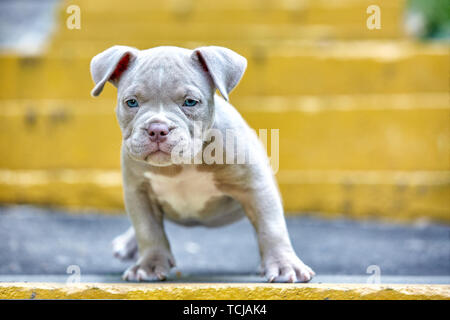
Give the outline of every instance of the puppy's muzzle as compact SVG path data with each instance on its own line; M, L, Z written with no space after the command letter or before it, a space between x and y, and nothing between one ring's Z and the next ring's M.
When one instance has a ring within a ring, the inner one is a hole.
M157 122L152 122L154 123L150 123L147 130L149 135L150 140L153 142L161 143L167 140L167 137L170 131L168 125L163 123Z

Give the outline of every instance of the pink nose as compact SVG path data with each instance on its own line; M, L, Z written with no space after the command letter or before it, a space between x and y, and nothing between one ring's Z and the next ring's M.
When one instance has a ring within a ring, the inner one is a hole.
M150 137L150 140L154 142L162 142L166 140L169 133L169 129L167 125L163 123L155 122L156 123L151 123L148 128L148 133Z

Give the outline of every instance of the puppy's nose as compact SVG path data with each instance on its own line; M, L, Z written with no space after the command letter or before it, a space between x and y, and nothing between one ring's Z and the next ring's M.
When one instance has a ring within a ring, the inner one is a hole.
M150 124L148 128L148 132L150 137L150 140L154 142L162 142L166 140L169 133L169 130L168 125L159 122L155 122Z

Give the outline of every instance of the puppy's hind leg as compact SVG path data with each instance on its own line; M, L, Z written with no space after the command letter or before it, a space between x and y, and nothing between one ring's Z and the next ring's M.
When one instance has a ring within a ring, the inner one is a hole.
M137 242L135 236L134 228L130 227L126 232L118 236L112 241L113 253L114 257L121 260L134 260L137 258L138 248Z

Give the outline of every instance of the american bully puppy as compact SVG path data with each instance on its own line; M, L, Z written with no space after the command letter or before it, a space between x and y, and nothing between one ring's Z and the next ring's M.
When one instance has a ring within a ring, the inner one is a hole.
M118 88L116 113L123 136L121 155L121 163L125 206L133 227L112 241L116 256L123 259L132 258L138 253L137 262L124 273L123 278L130 281L164 280L175 263L163 225L164 217L185 226L200 225L212 227L228 224L247 216L255 229L261 257L261 267L268 281L284 282L309 281L315 273L298 258L292 247L286 227L281 199L264 147L253 130L249 127L234 107L228 103L228 95L239 82L246 68L247 62L245 58L227 48L212 46L191 50L175 47L158 47L146 50L140 50L125 46L114 46L92 58L91 73L95 86L91 95L98 96L108 81ZM222 97L215 94L217 88Z

